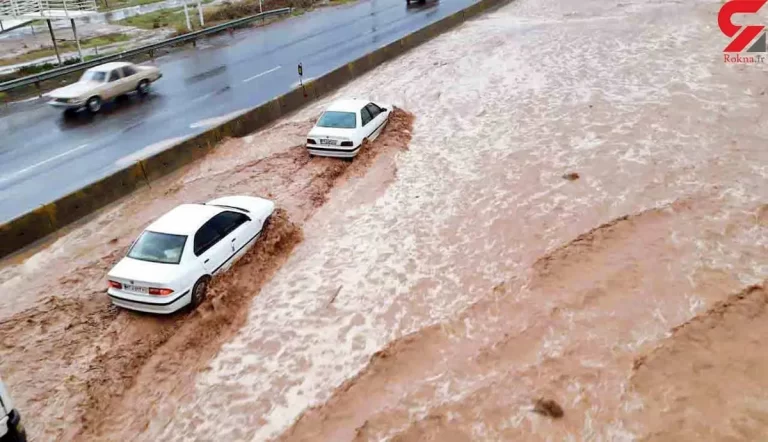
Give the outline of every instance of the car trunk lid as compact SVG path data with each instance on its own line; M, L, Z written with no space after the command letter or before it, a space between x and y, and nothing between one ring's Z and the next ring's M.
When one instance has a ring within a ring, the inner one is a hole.
M117 282L123 285L125 291L140 294L148 294L148 288L174 288L169 286L175 281L179 265L149 262L126 257L121 260L108 274L108 280Z

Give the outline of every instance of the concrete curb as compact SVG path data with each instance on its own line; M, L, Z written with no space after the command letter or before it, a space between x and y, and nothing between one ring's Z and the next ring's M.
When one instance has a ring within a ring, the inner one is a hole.
M0 258L7 256L88 215L183 166L203 157L209 152L225 137L239 137L249 134L327 94L385 62L393 59L406 52L491 8L507 2L509 0L481 0L476 3L355 60L305 84L304 90L298 88L248 111L222 124L195 136L53 202L27 213L0 226Z

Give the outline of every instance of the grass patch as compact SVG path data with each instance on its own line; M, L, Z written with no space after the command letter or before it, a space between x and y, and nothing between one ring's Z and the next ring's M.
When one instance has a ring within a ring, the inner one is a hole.
M260 12L260 7L259 0L241 0L243 1L231 2L227 1L204 12L206 22L225 22L257 14ZM318 0L262 0L262 7L264 11L288 7L294 8L294 12L297 10L305 10L311 8Z
M108 11L129 7L150 4L158 2L163 0L97 0L97 4L98 10L103 12Z
M33 50L15 57L0 59L0 66L4 66L16 64L34 60L55 55L54 47L50 46ZM85 49L104 46L114 43L131 40L129 36L119 33L110 33L102 36L81 40L81 48ZM78 50L75 41L58 42L59 53L64 53Z
M136 27L144 29L172 28L180 30L186 31L186 19L183 11L183 7L161 10L150 13L132 17L119 21L118 24ZM190 17L190 21L194 29L200 29L199 18L199 14L196 5L196 1L192 4L188 5L188 9ZM210 3L214 0L207 0L200 2L204 4ZM207 22L207 18L204 11L204 16Z
M119 24L146 29L171 28L176 30L179 35L187 32L186 21L182 8L173 8L128 18L120 21ZM260 9L258 0L241 0L243 1L231 2L227 1L223 3L204 10L204 19L206 27L258 14ZM318 0L262 0L262 7L263 11L288 7L294 8L293 15L299 15L314 5ZM195 3L189 5L190 20L194 31L200 29L199 14ZM345 3L352 0L334 0L333 4ZM204 0L203 4L209 3L213 0Z

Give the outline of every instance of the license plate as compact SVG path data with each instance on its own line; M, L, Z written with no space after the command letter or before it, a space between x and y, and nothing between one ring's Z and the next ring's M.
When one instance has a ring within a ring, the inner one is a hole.
M145 287L138 286L125 284L124 287L123 285L124 290L136 293L143 294L147 294L149 290Z
M320 144L327 145L335 145L336 143L336 141L335 140L325 139L320 139Z

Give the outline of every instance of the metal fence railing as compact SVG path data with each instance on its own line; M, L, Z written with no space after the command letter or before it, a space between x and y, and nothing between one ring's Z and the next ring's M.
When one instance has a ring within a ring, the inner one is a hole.
M0 16L9 19L61 18L80 17L86 14L97 12L96 0L0 0Z
M0 83L0 93L16 88L31 85L38 85L42 81L48 80L83 70L105 63L119 60L146 53L150 53L157 49L196 40L202 37L223 31L261 19L287 14L291 12L291 8L282 8L265 12L196 31L162 41L84 62L57 68L47 71L2 83Z

